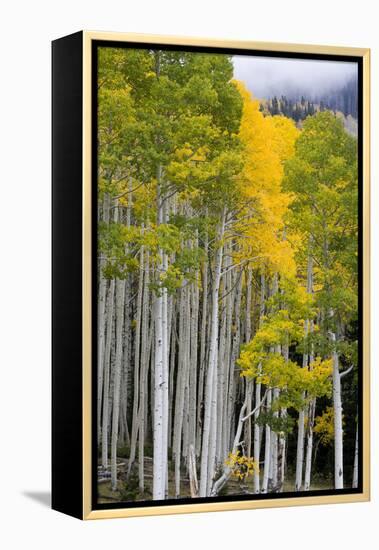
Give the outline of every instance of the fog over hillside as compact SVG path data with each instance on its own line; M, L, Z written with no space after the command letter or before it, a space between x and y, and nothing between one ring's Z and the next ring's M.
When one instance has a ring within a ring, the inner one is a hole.
M357 63L281 58L242 56L234 56L233 60L234 66L234 75L236 79L243 80L254 96L260 99L284 95L298 101L302 95L313 101L317 101L344 88L346 85L357 82L358 67Z

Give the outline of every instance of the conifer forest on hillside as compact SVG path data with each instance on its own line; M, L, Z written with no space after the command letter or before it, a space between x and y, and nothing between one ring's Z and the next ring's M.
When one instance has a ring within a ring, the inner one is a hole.
M130 48L98 47L97 114L98 154L97 395L98 503L109 503L317 491L358 487L359 480L359 386L360 382L358 292L358 167L357 122L356 91L348 79L327 105L325 90L315 88L313 97L254 97L254 75L247 81L236 78L233 57L228 54Z

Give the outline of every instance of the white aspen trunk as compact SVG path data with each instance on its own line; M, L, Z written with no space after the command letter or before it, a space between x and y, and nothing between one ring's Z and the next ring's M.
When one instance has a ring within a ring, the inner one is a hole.
M256 382L255 389L255 407L258 407L254 415L254 460L259 467L260 463L260 427L258 424L258 419L260 411L261 397L261 384ZM260 304L260 320L259 325L262 326L264 314L265 314L265 303L266 285L265 274L261 273L260 281L261 285ZM254 472L254 489L255 493L260 493L260 473L258 468Z
M220 301L221 316L219 336L218 356L217 365L217 409L213 418L215 418L215 435L216 439L215 444L216 448L215 455L215 462L217 466L222 459L222 434L224 414L223 404L223 400L225 388L225 349L227 314L227 297L226 295L229 290L228 281L229 283L229 278L227 274L224 278L221 292L222 298ZM229 261L230 259L224 253L224 268L226 268L230 265ZM227 248L225 252L227 253Z
M98 443L101 443L101 418L102 406L103 388L104 366L105 326L106 328L106 303L107 281L103 274L103 269L106 261L101 257L99 269L99 289L98 312L98 337L97 360L98 370L97 393L97 429ZM110 198L108 193L104 194L103 207L103 213L102 218L105 224L109 224L110 206Z
M144 247L142 246L140 250L140 261L136 309L135 345L134 354L134 379L133 402L133 411L131 435L131 439L130 452L127 473L128 478L135 460L137 440L139 428L139 391L140 357L141 351L140 347L141 335L142 305L144 272Z
M358 487L359 465L359 441L358 420L357 423L356 428L355 449L354 460L353 475L352 488L356 489Z
M211 331L210 334L209 355L205 393L204 420L203 434L201 455L200 486L200 496L204 497L208 495L210 490L209 483L209 471L208 466L212 459L209 462L209 453L212 418L212 413L215 409L217 393L213 391L214 386L217 381L217 362L218 340L218 306L219 292L223 254L223 248L222 241L224 234L226 212L224 208L217 234L218 242L218 248L216 254L214 275L212 289Z
M178 499L180 495L180 484L181 478L180 474L181 456L181 447L184 412L184 407L186 383L188 367L188 349L189 345L188 338L188 287L185 282L181 290L180 307L179 347L178 370L176 385L175 418L174 428L173 451L175 474L175 495Z
M189 377L189 445L195 449L196 443L196 415L197 411L196 402L197 377L198 351L198 323L199 297L198 274L196 274L196 282L191 287L191 327L190 350Z
M104 468L108 468L108 451L110 416L109 402L111 374L111 358L113 341L114 313L115 285L115 280L111 279L109 286L106 308L107 313L106 330L106 337L103 360L103 374L104 378L103 387L103 404L101 430L102 460L102 465ZM118 207L114 208L113 221L118 222ZM108 210L107 217L109 214Z
M185 359L184 364L185 368L183 373L184 393L183 411L182 434L182 456L184 460L186 460L189 440L189 381L190 359L190 348L191 328L190 315L191 317L190 308L190 299L191 289L187 282L186 286L185 299L185 307L183 320L184 324L184 349Z
M242 278L240 278L236 291L234 314L235 332L233 340L231 357L230 358L229 380L228 395L228 401L226 405L228 408L228 420L227 433L224 435L227 437L228 445L233 446L234 428L233 423L235 411L236 395L236 386L240 379L239 373L235 368L235 364L240 352L240 342L241 338L240 323L240 311L242 295Z
M114 379L115 369L114 369L116 345L116 332L115 317L115 313L114 315L112 337L111 352L110 371L109 397L108 425L108 439L110 444L110 434L112 418L113 402L113 395Z
M266 423L265 430L265 447L264 468L262 484L262 493L267 493L268 489L269 477L270 468L271 450L271 431L270 426ZM271 406L272 396L272 390L270 389L267 395L267 409L269 410Z
M163 303L162 296L155 296L154 310L155 324L155 354L154 377L154 427L153 438L154 442L153 459L153 496L154 500L160 500L164 499L165 493L165 475L163 470L164 466L163 431L163 385L164 381L163 368L164 355L163 344Z
M341 379L339 369L339 359L337 351L332 351L333 371L333 396L334 418L334 467L335 489L344 489L343 470L343 430L342 419L343 415L341 389ZM336 339L335 333L331 333L331 340L335 345Z
M125 288L125 280L116 280L116 342L115 363L114 374L113 397L112 423L111 444L111 485L114 492L117 488L117 449L119 425L120 405L120 395L121 377L122 363L123 341L124 310Z
M104 391L103 400L102 423L102 428L101 432L102 440L102 464L103 468L108 468L108 430L109 408L110 371L112 339L113 318L115 283L115 279L112 279L109 284L107 303L107 315L106 338L104 357Z
M304 447L305 423L305 412L304 408L299 412L298 423L298 435L297 442L296 465L295 491L301 491L303 483ZM310 253L308 254L307 269L307 293L310 294L313 292L313 259ZM308 353L303 353L303 361L302 368L308 368L308 362L309 360ZM305 322L305 326L304 330L305 334L305 338L308 336L310 327L310 322L307 318ZM309 250L312 246L312 239L310 236L309 241ZM303 399L305 398L305 394L303 392Z
M180 417L179 411L183 411L182 394L181 390L182 386L184 355L183 343L184 343L184 298L183 294L185 289L182 287L179 293L178 317L179 321L178 332L179 330L178 340L177 371L175 389L175 402L173 424L173 432L172 453L174 463L175 461L175 455L179 447L180 451L180 444L178 440L181 436L181 427L179 431ZM174 385L173 387L173 393L174 391Z
M154 403L153 426L153 500L161 500L165 498L166 489L168 458L168 354L167 297L167 290L164 284L155 297L154 310L154 326L155 336L154 359ZM166 222L167 208L162 183L163 167L159 164L156 171L157 187L156 195L157 201L157 227ZM160 259L157 268L157 279L160 283L164 278L167 268L167 256L163 249L159 249L158 254ZM160 77L160 51L155 51L155 71L158 81Z
M153 343L151 350L150 363L150 409L149 407L150 413L150 417L151 423L150 428L151 438L153 438L154 428L154 379L155 375L154 371L155 359L155 330L154 325L155 327L154 310L154 297L152 297L152 319L150 327L152 341Z
M313 450L313 432L315 416L316 406L316 398L312 398L309 404L308 409L308 422L306 440L307 441L305 463L304 490L307 491L310 489L311 479L312 462ZM314 360L313 349L313 344L311 347L309 358L309 369L312 370L313 368L312 364ZM314 327L312 320L310 323L310 332L313 333ZM308 284L312 287L312 281Z
M297 448L296 457L296 468L295 487L295 491L301 491L302 487L303 457L304 459L304 442L305 420L305 412L303 408L299 413L298 422Z
M258 419L260 411L258 407L254 415L254 445L253 449L254 455L254 461L258 467L258 468L254 470L254 492L259 494L260 490L260 434L260 427L258 423ZM256 382L255 389L255 407L260 406L261 402L261 384Z
M283 492L283 486L285 477L286 459L286 439L284 434L280 432L278 439L278 477L277 482L278 492ZM287 410L283 407L280 414L283 419L287 416Z
M144 422L145 438L145 445L148 441L152 441L152 434L153 432L152 427L149 422L149 412L152 418L153 409L149 400L149 375L151 381L151 375L150 371L153 370L154 364L154 351L153 347L154 339L154 320L152 315L150 315L150 306L153 304L149 298L149 312L150 322L148 326L148 351L146 355L146 362L145 389Z
M307 442L305 464L304 489L304 491L309 491L310 487L311 479L311 468L312 464L313 444L313 431L315 414L316 404L316 400L314 397L309 404L308 415L307 438Z
M191 497L194 498L198 497L198 484L196 466L196 457L194 447L192 444L189 446L188 461L188 467L189 473L190 487Z
M245 341L246 343L250 342L252 336L251 329L251 313L252 291L252 269L248 266L246 276L246 301L245 324ZM252 437L252 420L250 416L244 426L245 434L245 439L247 456L251 456ZM252 401L254 386L253 381L246 381L247 405L247 415L252 411Z
M131 380L133 366L132 363L132 346L131 323L131 276L128 276L125 281L124 319L123 356L123 372L121 392L122 400L122 408L123 420L125 428L125 443L130 446L130 436L128 422L129 388L130 378ZM129 228L131 224L132 216L132 189L133 183L132 178L129 178L128 189L128 202L126 210L126 226ZM129 253L129 248L127 244L126 248L126 252Z
M271 430L271 448L270 471L270 475L269 484L271 488L276 490L278 483L278 437L277 433ZM273 401L276 401L279 397L279 388L274 388L273 391ZM273 418L278 418L279 413L276 410L273 414Z
M142 494L144 491L144 455L145 433L145 426L146 424L145 417L147 386L147 382L149 359L148 354L149 350L148 341L149 307L149 252L146 250L145 257L143 292L142 307L142 324L141 347L141 363L139 389L139 412L138 417L139 431L138 438L139 442L138 457L139 483L139 489Z
M182 435L182 457L185 463L186 461L189 442L189 353L188 355L187 366L185 379L184 398L183 416ZM188 343L190 342L190 338L188 338ZM189 325L189 323L186 324Z
M269 491L277 491L278 479L278 437L275 431L271 430L271 456L270 460L269 481ZM275 272L273 280L272 293L275 297L279 292L279 277L277 272ZM280 391L277 387L272 390L272 400L274 404L278 400ZM274 348L275 353L281 356L281 345L276 345ZM275 410L273 413L273 418L277 419L279 415L279 411Z
M286 470L286 457L287 445L286 436L283 432L279 434L278 447L278 492L282 492L283 488ZM287 362L289 358L289 348L288 344L282 345L282 355ZM281 408L280 415L282 419L286 419L287 415L287 408Z
M162 482L166 499L168 492L168 432L169 400L169 335L168 312L168 292L166 287L163 287L163 294L162 311L163 317L162 321L163 325L163 374L162 397L163 419L162 432L162 442L163 456L162 473L163 477ZM168 223L169 213L169 207L168 200L165 196L164 199L162 214L164 223ZM163 252L163 273L166 274L168 267L168 257L166 252Z
M252 428L251 417L249 417L245 424L244 429L244 439L246 448L246 452L247 456L251 457L252 445ZM252 380L246 380L245 386L245 390L247 403L247 410L246 412L248 416L252 409L252 401L253 395L254 385Z
M247 269L246 280L246 318L245 323L246 321L245 339L246 343L250 342L252 336L251 321L251 315L252 293L252 268L248 267Z
M209 494L212 485L212 481L216 470L216 456L217 434L217 409L218 393L217 388L218 370L216 364L214 372L214 382L212 394L211 411L211 419L210 434L209 443L208 462L208 466L207 493Z
M229 418L229 408L228 404L229 388L229 382L234 370L234 361L232 360L233 348L233 342L232 337L237 331L237 323L239 327L239 319L235 321L235 325L233 328L233 307L237 299L236 286L238 282L237 277L233 277L232 271L226 274L227 292L225 305L226 315L226 319L224 339L224 349L222 363L223 375L221 415L219 419L220 425L220 451L218 463L220 465L224 463L230 449L230 441L229 436L231 428ZM231 258L228 265L232 264Z
M198 385L197 414L196 454L196 456L200 456L201 451L202 419L204 400L204 374L207 361L206 353L207 347L207 321L208 299L208 262L205 260L202 267L202 302L201 325L200 348L199 382ZM208 252L208 235L205 236L204 250L207 258Z
M154 315L155 321L155 354L154 377L154 418L153 441L154 452L153 461L153 500L164 500L166 491L168 426L168 381L167 310L167 290L164 286L159 291L155 299ZM158 226L166 221L165 216L165 208L161 182L162 176L162 168L158 165L157 172L157 224ZM167 256L163 249L159 249L158 253L160 260L158 267L158 281L163 279L167 269Z
M185 362L184 391L183 417L182 428L182 458L188 467L187 459L189 442L189 411L190 407L189 400L189 386L191 350L191 330L192 326L191 313L191 296L192 286L187 281L186 284L184 322L185 332L184 330L185 354ZM192 244L189 240L184 244L184 248L191 249ZM187 204L184 209L187 215L191 215L190 209Z
M173 300L172 307L172 315L173 319L171 325L170 350L170 363L169 386L169 414L168 437L168 446L171 450L173 446L173 440L172 436L173 428L174 396L175 394L174 389L174 385L175 367L177 359L176 352L176 339L177 341L176 332L176 308Z
M124 436L123 443L129 445L130 445L130 437L128 423L128 408L129 386L130 371L131 365L130 357L131 353L130 320L130 280L127 278L125 282L124 316L123 354L122 355L123 359L121 389L121 407L122 423L124 427L123 432Z

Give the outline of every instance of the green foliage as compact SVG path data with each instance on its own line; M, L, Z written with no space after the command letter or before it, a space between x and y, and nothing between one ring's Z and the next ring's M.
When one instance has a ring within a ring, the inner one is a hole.
M121 458L129 458L130 454L130 446L128 445L122 445L124 446L119 446L117 449L117 456Z
M354 321L357 314L357 230L358 226L357 141L345 131L341 120L328 111L324 111L306 119L301 134L296 143L294 157L285 163L284 187L293 197L287 221L291 231L302 235L297 254L299 264L305 263L307 256L312 255L314 263L314 274L315 304L324 314L324 331L331 330L338 332L338 326Z
M304 338L304 321L300 317L302 313L310 314L312 302L307 294L297 289L293 281L288 281L283 283L284 291L283 295L276 294L270 302L271 307L279 306L280 298L288 299L289 309L283 309L275 310L263 319L263 323L250 342L243 346L237 363L240 367L242 376L254 379L269 388L277 388L281 390L278 398L272 404L272 411L277 411L281 408L287 408L291 407L297 410L302 410L308 400L314 397L328 396L331 392L331 383L332 363L330 359L323 360L318 356L310 363L309 368L304 368L296 362L285 357L282 353L282 348L292 346L305 347Z
M237 87L231 80L233 73L232 59L226 56L171 51L101 48L99 60L98 117L99 193L101 199L106 192L111 198L119 196L122 204L128 205L137 223L127 228L121 224L99 224L99 249L104 259L103 273L106 278L121 278L138 269L138 249L143 246L149 251L151 264L158 266L164 253L170 257L170 266L164 273L156 270L157 276L149 284L156 293L165 286L171 293L186 281L193 280L202 258L202 252L197 245L183 246L189 239L193 242L204 222L199 215L194 221L189 211L179 212L171 217L168 223L157 223L156 197L158 192L163 199L176 194L179 202L203 210L209 205L215 212L220 211L224 204L238 201L238 191L235 178L242 166L242 149L237 135L241 119L243 102ZM139 189L131 195L130 187Z
M137 500L140 496L139 485L138 475L136 473L132 473L129 477L127 481L125 481L119 489L120 497L121 501L130 502L128 501L133 501Z
M279 401L276 403L274 402L271 410L264 411L264 410L260 413L256 422L260 426L269 425L272 431L278 434L288 435L292 432L295 425L295 420L288 414L284 416L279 416L275 414L277 409L284 403L284 400Z

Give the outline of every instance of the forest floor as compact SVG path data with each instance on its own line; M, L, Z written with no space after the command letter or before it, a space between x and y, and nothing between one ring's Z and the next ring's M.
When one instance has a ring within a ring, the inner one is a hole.
M108 504L120 502L135 501L144 501L152 499L153 472L153 462L151 458L145 457L144 463L145 477L145 492L141 494L138 488L138 479L136 473L132 474L127 483L125 471L127 463L126 459L118 459L119 482L118 485L118 490L112 492L110 480L99 475L99 479L103 479L98 484L98 500L99 504ZM243 483L231 477L225 486L220 496L230 495L245 495L254 493L253 486L253 476ZM311 490L323 490L332 489L332 483L327 480L321 479L317 479L311 486ZM191 498L190 492L189 479L182 475L181 484L181 498ZM169 467L168 498L175 499L175 489L174 472ZM283 492L294 492L294 479L290 478L285 480L283 488Z

